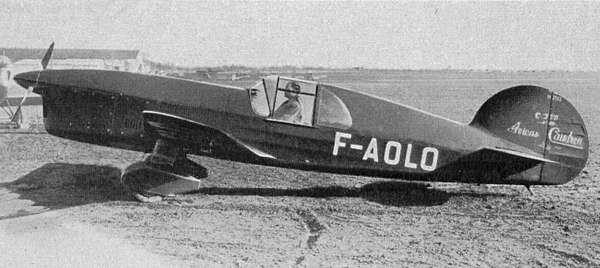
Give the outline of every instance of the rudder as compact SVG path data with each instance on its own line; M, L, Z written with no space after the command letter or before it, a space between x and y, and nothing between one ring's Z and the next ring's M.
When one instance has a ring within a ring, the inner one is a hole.
M539 170L541 184L562 184L576 176L583 168L587 161L589 144L586 127L580 115L568 101L559 95L541 87L533 86L518 86L506 89L496 94L484 103L475 116L470 125L487 131L506 140L530 149L557 163L543 163Z

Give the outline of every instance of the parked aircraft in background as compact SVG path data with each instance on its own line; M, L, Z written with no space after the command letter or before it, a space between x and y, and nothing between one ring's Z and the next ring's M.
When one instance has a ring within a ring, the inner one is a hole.
M20 114L21 109L23 105L27 99L28 95L32 92L33 86L28 88L28 90L21 100L15 112L12 111L11 104L8 98L8 94L9 90L13 84L13 75L11 67L11 61L8 57L0 56L0 106L11 119L12 122L16 122ZM54 45L53 42L44 56L41 62L42 69L45 69L49 63Z
M8 57L4 56L0 56L0 106L10 118L14 118L14 114L12 111L8 102L8 98L7 98L9 90L13 83L12 78L13 75L11 67L12 63Z
M52 135L89 143L151 153L144 161L133 164L123 172L122 182L135 192L148 196L178 194L196 190L207 173L205 168L187 158L191 154L256 164L317 171L424 181L529 185L563 184L572 179L583 169L588 157L588 135L584 122L573 106L558 94L537 86L516 86L499 92L484 103L470 124L463 124L384 99L333 85L278 76L267 76L248 89L169 77L103 70L48 70L20 73L13 79L23 87L33 87L35 92L43 97L43 113L45 128ZM286 106L301 110L293 120L286 121L274 115L283 113L279 109Z

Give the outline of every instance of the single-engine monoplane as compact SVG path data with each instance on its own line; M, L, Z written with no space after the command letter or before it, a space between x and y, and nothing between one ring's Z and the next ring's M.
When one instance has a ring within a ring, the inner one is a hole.
M34 87L34 92L42 96L44 124L48 133L71 140L150 153L145 160L131 165L122 173L122 182L134 192L146 195L172 195L197 190L203 177L207 176L207 169L187 158L190 154L255 164L297 169L413 180L492 184L543 185L561 184L570 181L583 169L588 157L588 136L584 122L571 103L558 94L541 87L527 85L517 86L500 91L483 104L470 124L463 124L384 99L337 86L273 75L262 78L251 88L241 88L163 76L103 70L46 70L18 74L13 80L25 88Z

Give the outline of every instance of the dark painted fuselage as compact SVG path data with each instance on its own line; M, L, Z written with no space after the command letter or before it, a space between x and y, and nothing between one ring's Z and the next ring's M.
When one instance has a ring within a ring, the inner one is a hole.
M544 181L540 175L543 163L528 164L508 170L497 163L514 161L506 158L477 159L474 163L468 156L485 148L501 148L530 155L543 156L530 149L505 140L480 128L455 122L402 105L361 93L321 83L317 89L331 92L344 102L352 117L352 125L348 128L320 125L316 122L309 126L279 122L257 114L252 106L250 92L246 89L167 77L98 70L47 70L42 72L35 92L43 96L44 123L48 133L73 140L114 147L149 152L157 139L148 134L142 111L153 111L187 119L218 131L258 152L256 157L248 157L247 153L227 150L219 147L220 142L208 135L196 137L189 153L244 162L330 172L409 179L487 183L530 184L554 184L566 181ZM23 86L34 85L38 72L29 72L14 78Z

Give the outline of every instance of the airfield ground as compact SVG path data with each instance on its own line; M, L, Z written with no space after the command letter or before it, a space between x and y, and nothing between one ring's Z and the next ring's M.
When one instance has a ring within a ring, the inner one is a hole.
M600 104L600 74L551 72L537 73L463 72L393 72L357 70L347 74L331 73L324 82L345 86L391 99L467 124L485 100L501 89L519 84L533 84L546 87L569 99L584 117L590 137L590 157L584 171L573 181L563 186L533 187L533 196L524 187L441 183L421 183L290 170L242 164L205 158L194 158L209 169L210 175L199 194L177 196L150 204L136 202L118 183L119 170L144 157L141 153L94 146L56 138L43 133L2 133L0 139L0 267L126 266L131 267L380 267L600 267ZM253 82L238 82L239 86Z

